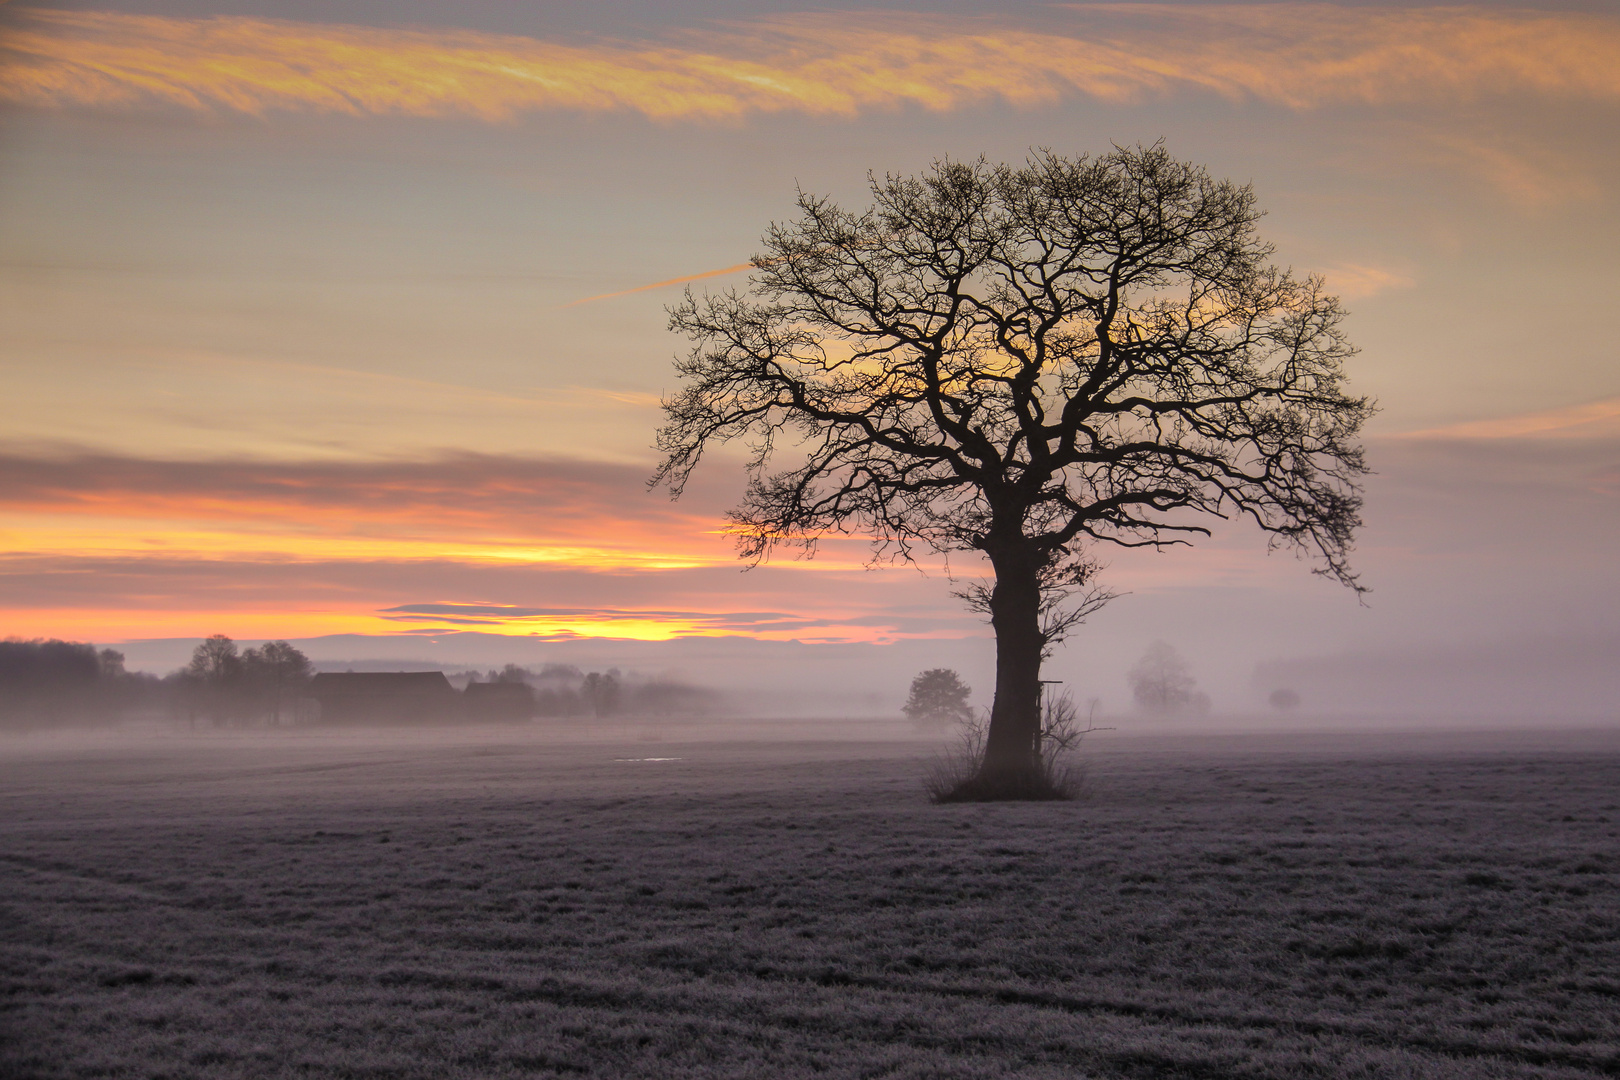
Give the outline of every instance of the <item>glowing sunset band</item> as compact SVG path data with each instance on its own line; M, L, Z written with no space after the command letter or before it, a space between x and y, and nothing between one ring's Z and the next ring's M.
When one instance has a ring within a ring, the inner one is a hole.
M1077 95L1122 102L1189 89L1301 108L1347 102L1376 104L1530 93L1607 101L1620 100L1620 20L1587 14L1457 8L1399 9L1296 5L1202 7L1122 4L1072 9L1073 30L1054 32L976 18L864 13L794 16L726 24L708 33L684 32L660 41L576 45L473 31L397 29L231 17L196 19L31 9L17 11L0 45L0 100L45 107L130 107L164 105L206 112L264 113L283 110L361 115L468 116L494 121L542 110L626 111L658 119L711 119L781 111L840 116L907 105L942 111L993 100L1031 107Z
M431 603L396 606L378 613L388 621L418 628L417 633L468 631L538 637L610 637L649 640L728 635L743 635L764 640L829 638L839 640L880 640L890 636L883 629L833 617L781 612L709 612L681 610L544 607L529 607L484 603Z
M174 461L100 455L36 457L0 452L0 633L106 641L222 632L238 638L308 637L337 633L436 635L468 631L542 638L591 637L650 640L719 635L874 642L899 633L869 587L827 586L828 575L864 578L865 546L858 537L834 543L826 558L783 564L747 581L752 611L714 610L713 596L735 594L740 570L711 491L677 505L644 489L645 468L595 462L466 455L416 461ZM819 587L805 589L804 574L821 576Z
M651 569L732 563L734 557L719 513L676 504L644 491L645 470L611 464L462 455L427 461L341 462L164 461L99 455L52 459L0 453L0 551L90 555L150 554L305 560L356 559L439 559L565 564L583 568L636 567Z
M724 614L616 611L588 611L504 619L492 613L476 619L403 613L396 609L271 608L260 605L243 607L153 609L8 609L3 613L13 628L26 628L26 636L106 641L168 637L195 637L217 632L244 639L313 637L331 634L438 636L466 632L547 639L594 638L659 641L693 637L746 636L763 640L787 640L825 636L836 640L875 641L889 636L868 627L843 627L839 623L784 616L777 625L756 625L750 620Z

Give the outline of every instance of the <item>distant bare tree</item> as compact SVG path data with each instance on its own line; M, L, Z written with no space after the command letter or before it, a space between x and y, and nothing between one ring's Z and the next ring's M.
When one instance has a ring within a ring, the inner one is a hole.
M214 634L196 646L186 672L201 682L212 685L221 685L235 678L240 672L240 657L235 642L225 634Z
M97 655L99 675L104 678L122 678L128 674L125 667L125 655L115 650L108 648L100 651Z
M755 563L784 542L811 550L824 535L861 529L876 537L875 557L909 559L917 547L983 553L995 580L968 597L988 611L998 648L995 696L982 761L961 797L1050 797L1040 759L1040 665L1055 638L1109 598L1095 583L1089 543L1165 546L1209 531L1199 517L1247 517L1276 542L1311 552L1321 572L1359 590L1347 560L1359 513L1363 456L1355 438L1372 407L1343 391L1342 363L1353 351L1338 328L1343 314L1318 277L1301 280L1271 264L1252 189L1223 182L1153 146L1070 160L1042 150L1022 167L943 161L921 177L872 179L873 207L850 213L824 198L800 194L798 221L770 226L749 294L688 298L671 311L671 327L694 340L657 441L665 457L652 479L679 495L706 448L743 438L751 448L749 488L731 519L742 557Z
M268 699L273 724L280 725L285 700L309 682L314 667L305 654L285 641L273 641L257 648L251 648L243 652L240 659L246 682L253 691L263 693Z
M581 695L589 706L593 716L600 718L610 715L615 712L619 704L620 688L618 677L615 671L604 673L592 672L585 676L582 686Z
M183 672L186 712L194 727L197 712L204 712L213 724L218 725L236 713L238 704L236 698L243 675L243 664L235 642L225 634L214 634L195 647L190 663Z
M1301 695L1296 691L1290 688L1280 688L1271 692L1268 696L1268 702L1273 708L1286 711L1296 708L1302 703Z
M516 664L508 663L498 671L491 671L489 681L497 683L527 683L531 673L525 668Z
M1161 640L1152 643L1127 674L1136 703L1148 712L1167 715L1187 711L1208 711L1208 698L1197 690L1197 683L1180 654L1170 645Z
M0 642L0 724L51 725L68 720L92 703L94 692L108 677L106 655L98 655L93 645L55 640L6 640ZM118 675L123 673L119 656Z
M924 671L915 677L910 686L908 699L902 710L907 717L916 722L933 723L970 720L973 714L969 701L971 687L962 682L958 673L951 669L937 668Z

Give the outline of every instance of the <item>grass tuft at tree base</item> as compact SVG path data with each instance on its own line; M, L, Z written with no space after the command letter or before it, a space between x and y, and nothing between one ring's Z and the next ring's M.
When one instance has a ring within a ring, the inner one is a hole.
M1070 801L1084 796L1084 771L1081 767L1044 759L1034 768L1009 772L986 773L977 759L954 755L937 759L924 780L924 788L933 803L1020 801Z

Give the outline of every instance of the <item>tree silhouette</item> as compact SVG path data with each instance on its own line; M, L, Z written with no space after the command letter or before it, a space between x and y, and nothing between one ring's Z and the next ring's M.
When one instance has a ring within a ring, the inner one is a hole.
M241 666L241 661L236 644L226 635L214 634L195 647L191 660L186 670L187 674L205 684L217 686L227 683L238 676Z
M1268 696L1267 701L1273 708L1284 711L1296 708L1302 703L1302 697L1298 692L1290 688L1280 688L1271 692Z
M1152 713L1167 715L1202 706L1207 710L1208 698L1198 691L1196 679L1192 676L1185 661L1175 648L1162 641L1152 643L1127 673L1134 699L1141 708Z
M263 692L270 700L270 710L273 723L280 725L284 702L288 696L309 682L314 667L305 654L285 641L271 641L260 647L245 650L240 658L245 680L253 690Z
M582 696L596 718L602 718L613 714L617 710L620 694L620 686L616 670L605 673L592 672L585 676L581 691Z
M186 687L187 712L193 726L199 706L217 726L235 711L235 697L244 673L242 658L234 641L226 635L214 634L195 647L190 663L182 673Z
M906 716L914 721L931 722L972 719L972 711L968 702L972 688L962 682L956 671L949 669L929 669L916 676L911 684L908 699L902 710Z
M995 582L968 594L988 610L998 643L995 697L984 753L973 783L982 798L1041 795L1039 668L1054 638L1109 597L1095 587L1091 542L1163 546L1209 532L1201 516L1246 516L1273 539L1316 557L1319 571L1359 590L1346 559L1359 518L1359 478L1366 470L1355 438L1372 406L1342 390L1342 363L1353 351L1339 330L1342 310L1316 277L1301 279L1271 265L1252 189L1223 182L1153 146L1070 160L1042 150L1021 167L942 161L920 177L872 179L873 207L857 213L801 192L798 220L769 227L748 294L691 295L671 311L671 327L694 340L657 441L665 457L652 479L678 495L707 447L741 438L750 445L749 487L731 519L742 557L756 563L780 543L813 548L828 533L870 530L877 558L910 559L916 547L983 553Z

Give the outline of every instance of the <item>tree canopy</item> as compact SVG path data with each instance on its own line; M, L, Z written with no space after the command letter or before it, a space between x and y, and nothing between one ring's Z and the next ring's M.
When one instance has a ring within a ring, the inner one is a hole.
M1319 279L1272 266L1253 192L1151 146L1071 159L1041 150L1021 166L941 160L922 176L872 178L872 206L856 212L801 192L798 219L769 227L748 293L692 296L672 310L671 327L694 340L657 441L664 458L654 478L678 495L708 446L743 438L751 448L748 489L731 520L743 557L756 562L780 544L813 545L831 532L866 531L882 556L910 558L915 547L984 553L996 579L980 596L997 634L999 674L984 767L1000 774L1026 773L1039 763L1039 667L1044 649L1074 621L1053 614L1051 599L1079 586L1086 611L1107 598L1089 585L1098 567L1088 545L1161 546L1209 532L1208 518L1246 517L1273 539L1313 556L1318 570L1359 591L1348 557L1360 510L1359 478L1366 470L1356 436L1372 405L1345 392L1342 364L1354 352L1339 327L1344 313Z
M908 698L902 710L910 720L922 722L961 721L971 719L972 711L969 701L972 688L963 682L957 672L951 669L937 668L923 671L914 678L910 686Z

